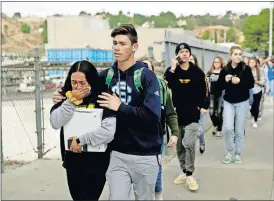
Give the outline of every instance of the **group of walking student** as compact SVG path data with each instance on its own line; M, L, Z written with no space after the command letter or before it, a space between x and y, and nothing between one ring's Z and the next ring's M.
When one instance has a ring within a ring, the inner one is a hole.
M198 138L200 142L200 152L204 153L206 147L203 128L203 117L208 111L214 127L213 135L220 139L224 135L227 152L223 160L225 164L242 162L241 156L243 149L245 126L249 108L255 125L262 114L261 102L264 93L268 93L273 96L273 87L270 93L267 84L274 81L273 60L267 60L268 64L263 64L255 58L250 58L247 65L242 60L243 49L239 46L232 46L229 53L230 61L225 65L223 59L218 56L213 59L211 68L206 73L200 68L196 57L187 43L182 42L176 46L175 55L171 62L171 66L166 69L163 77L157 76L154 72L154 61L145 56L135 61L134 55L138 48L138 36L133 24L121 24L110 33L113 41L112 46L115 60L112 66L99 73L91 62L84 60L75 62L70 69L63 87L54 92L53 97L54 104L50 113L50 123L54 129L60 129L60 143L63 166L66 171L68 187L73 200L98 200L107 181L109 189L109 200L130 200L132 187L136 200L163 200L162 171L162 163L163 141L164 135L169 135L169 127L171 134L167 146L171 148L176 147L181 170L179 175L174 181L175 185L184 183L189 190L194 191L198 190L199 186L194 176L195 168L196 144ZM76 109L82 107L103 109L103 117L101 126L92 129L86 133L76 133L71 139L69 150L65 150L64 131L64 126L70 121ZM94 146L102 144L107 145L107 150L103 152L89 152L83 151L82 147L89 144Z

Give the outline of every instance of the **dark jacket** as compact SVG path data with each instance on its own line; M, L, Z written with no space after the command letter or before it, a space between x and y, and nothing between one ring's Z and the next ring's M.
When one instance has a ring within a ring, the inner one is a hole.
M178 66L173 74L170 70L170 66L165 73L165 78L168 83L168 85L172 92L173 103L176 109L178 117L178 124L181 126L186 126L194 122L198 123L200 116L200 109L206 107L206 96L207 88L205 75L203 71L193 63L189 62L189 66L188 70L183 70Z
M110 84L109 90L113 93L116 93L119 98L119 91L121 92L120 96L122 103L117 112L117 124L114 139L111 143L112 150L127 154L140 155L156 155L160 154L162 142L162 135L160 126L161 110L159 87L158 81L156 76L153 72L146 68L143 69L141 76L141 84L143 88L138 91L135 87L134 82L134 71L143 67L146 67L146 64L142 62L137 62L127 70L124 72L118 69L116 61L113 65L114 70L114 74ZM100 76L104 79L107 77L108 69L101 72Z

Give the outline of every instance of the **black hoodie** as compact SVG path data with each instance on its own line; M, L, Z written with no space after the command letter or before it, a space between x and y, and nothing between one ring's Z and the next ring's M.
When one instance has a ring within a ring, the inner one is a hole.
M114 73L109 90L114 93L119 97L119 87L122 94L120 94L122 103L117 112L117 120L116 131L114 139L111 143L112 150L127 154L140 155L156 155L160 154L162 142L162 136L160 128L161 108L159 92L160 91L158 81L156 76L153 72L146 68L144 68L141 76L141 83L143 88L138 92L134 84L134 71L143 67L146 67L146 64L142 62L137 62L127 70L124 72L118 69L116 61L113 65ZM99 76L106 78L108 69L101 72Z
M218 83L219 91L225 90L224 100L231 103L237 103L245 101L249 99L249 90L253 88L254 86L254 79L251 70L252 69L243 62L240 62L237 66L236 68L232 68L231 63L230 61L221 71L218 79ZM233 84L231 81L227 82L225 80L225 76L229 74L240 78L240 82L237 84Z
M200 116L200 109L203 108L207 109L208 105L207 96L207 85L205 75L203 71L193 63L189 62L189 68L186 70L181 69L178 65L174 73L170 72L171 67L168 68L165 73L165 78L167 81L169 87L172 91L173 102L178 116L178 124L181 126L186 126L194 122L198 123Z

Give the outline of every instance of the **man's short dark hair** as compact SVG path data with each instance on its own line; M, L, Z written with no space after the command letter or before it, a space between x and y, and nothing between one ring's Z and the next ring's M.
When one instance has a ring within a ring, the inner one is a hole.
M122 24L120 25L111 32L111 37L115 37L117 35L127 35L131 41L132 45L133 44L138 42L138 38L137 33L135 27L131 24Z

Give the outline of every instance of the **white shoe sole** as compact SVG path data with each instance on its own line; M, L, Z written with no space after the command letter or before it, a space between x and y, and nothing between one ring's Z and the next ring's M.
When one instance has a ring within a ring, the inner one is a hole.
M178 182L174 181L173 183L177 185L184 184L186 181L186 177L185 180L184 178L182 182Z
M199 187L198 186L195 188L190 188L186 183L186 187L191 191L197 191Z

